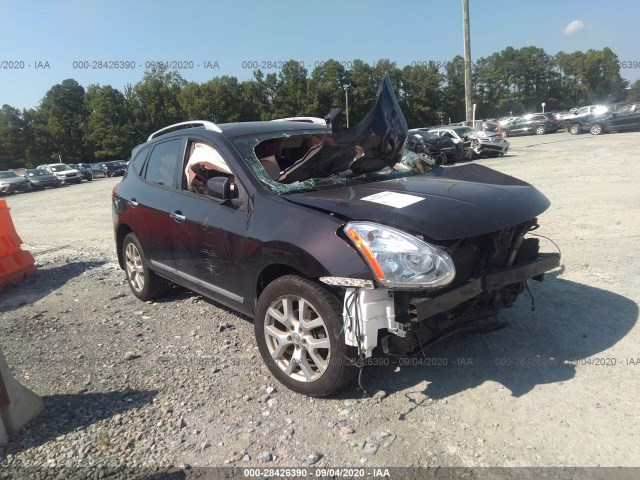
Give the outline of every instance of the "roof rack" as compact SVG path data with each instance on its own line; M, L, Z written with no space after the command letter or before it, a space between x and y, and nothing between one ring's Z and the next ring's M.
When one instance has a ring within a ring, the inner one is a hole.
M204 127L204 129L222 133L222 129L216 124L212 122L203 120L195 120L191 121L182 122L170 125L152 133L148 138L147 141L149 141L158 136L170 130L177 129L181 129L175 127L190 128L193 126L200 126Z

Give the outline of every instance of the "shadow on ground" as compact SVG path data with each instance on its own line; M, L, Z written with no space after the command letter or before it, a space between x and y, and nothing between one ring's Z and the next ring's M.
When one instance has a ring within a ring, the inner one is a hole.
M126 390L98 393L71 394L44 396L45 408L43 412L25 426L23 430L10 436L9 445L0 448L0 459L8 454L14 454L27 449L31 449L50 441L61 435L68 433L76 429L86 427L99 421L130 410L138 408L151 402L158 392L154 390L148 391Z
M596 361L623 364L625 359L599 354L613 346L627 334L637 322L639 310L637 304L628 298L609 291L558 278L550 273L543 284L533 282L532 291L536 301L536 312L532 312L529 298L524 293L512 309L502 311L497 316L497 321L510 324L505 328L491 333L467 335L445 339L425 351L425 355L407 359L380 356L379 360L389 359L389 364L381 367L369 366L364 369L362 377L364 388L371 394L378 390L393 392L412 388L426 381L429 385L421 392L431 399L442 399L490 381L501 383L516 397L522 396L538 385L569 381L575 376L576 364ZM340 394L338 398L360 398L363 392L355 386Z
M5 312L13 310L25 305L34 303L56 290L73 278L88 270L105 264L107 262L101 261L92 261L90 262L74 262L52 267L40 267L34 276L12 287L6 289L0 292L0 312Z

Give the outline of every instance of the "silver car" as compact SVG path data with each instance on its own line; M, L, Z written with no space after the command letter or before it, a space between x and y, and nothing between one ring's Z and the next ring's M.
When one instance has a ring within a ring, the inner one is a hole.
M74 183L81 184L82 178L79 171L70 167L66 164L62 163L58 163L56 164L49 164L44 166L40 166L37 168L43 168L54 175L58 178L64 183Z
M17 192L27 192L32 190L31 182L24 177L12 171L0 171L0 194L3 194Z

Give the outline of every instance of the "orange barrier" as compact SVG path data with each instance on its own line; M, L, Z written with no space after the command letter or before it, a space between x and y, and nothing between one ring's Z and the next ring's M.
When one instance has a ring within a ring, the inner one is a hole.
M30 252L20 249L22 242L15 229L6 200L0 200L0 289L10 285L14 285L35 274L36 268L33 257Z

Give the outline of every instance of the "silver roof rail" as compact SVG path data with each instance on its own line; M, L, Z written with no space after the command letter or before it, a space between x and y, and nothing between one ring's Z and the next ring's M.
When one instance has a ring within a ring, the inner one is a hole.
M202 126L207 130L211 130L222 134L222 129L216 124L212 122L203 120L194 120L192 121L187 121L174 124L163 128L159 130L154 132L148 137L147 141L149 141L165 132L169 130L175 129L177 127L182 127L189 128L186 126Z

